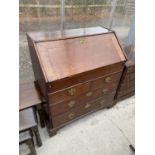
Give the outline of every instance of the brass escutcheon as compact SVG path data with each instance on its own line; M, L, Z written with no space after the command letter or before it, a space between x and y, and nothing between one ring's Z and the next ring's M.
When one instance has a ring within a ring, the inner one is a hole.
M85 44L87 42L86 38L80 38L80 44Z
M68 93L73 96L74 94L75 96L76 89L74 88L70 88L72 89L68 90Z
M107 83L111 82L111 77L106 77L105 80L106 84Z
M70 101L68 104L68 105L70 108L74 106L75 105L75 101Z
M92 95L94 93L90 92L89 92L85 95L88 97Z
M71 113L67 116L71 119L74 118L75 114L73 113Z
M89 108L91 105L92 104L87 104L86 103L85 108Z

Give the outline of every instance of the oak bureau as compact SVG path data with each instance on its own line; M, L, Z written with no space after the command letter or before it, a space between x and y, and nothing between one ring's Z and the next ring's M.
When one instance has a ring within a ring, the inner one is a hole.
M87 114L105 107L111 107L114 103L114 99L126 60L126 58L115 34L113 31L100 27L93 27L91 28L85 28L51 32L32 32L27 34L28 43L32 61L35 78L40 90L42 95L45 99L47 101L46 110L48 118L48 127L50 136L55 135L58 129L71 122Z

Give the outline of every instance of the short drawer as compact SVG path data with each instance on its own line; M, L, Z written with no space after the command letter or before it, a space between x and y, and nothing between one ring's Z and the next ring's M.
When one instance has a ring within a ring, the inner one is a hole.
M54 116L59 115L75 107L80 106L87 102L89 102L93 100L97 99L105 95L106 94L115 94L116 90L116 88L117 87L113 86L106 89L99 89L95 91L90 91L86 93L81 95L78 97L73 98L70 100L56 104L50 104L49 107L50 105L51 115Z
M101 88L107 88L111 86L112 85L116 85L117 86L122 74L122 72L120 72L118 73L113 74L103 77L99 78L93 81L92 81L91 85L91 89L94 90Z
M93 101L86 103L85 103L80 106L72 108L69 112L68 110L67 112L60 115L51 117L53 123L53 127L57 127L63 125L65 123L70 122L70 121L75 119L81 116L97 109L99 109L107 106L112 104L114 96L114 94L109 94L105 95L105 96Z
M88 82L86 83L80 84L69 88L64 90L60 91L57 92L52 94L48 94L49 102L49 104L54 104L69 100L70 99L74 97L78 96L82 94L84 94L90 90L90 83Z

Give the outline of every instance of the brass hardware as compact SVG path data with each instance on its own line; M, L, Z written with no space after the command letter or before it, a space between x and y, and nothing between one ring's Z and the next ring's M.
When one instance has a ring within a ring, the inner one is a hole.
M108 88L102 90L103 94L106 94L108 92Z
M75 96L76 89L74 88L70 88L72 89L68 90L68 93L73 96L74 94Z
M74 113L71 113L67 116L71 119L73 119L75 115Z
M92 104L87 104L86 103L85 108L89 108L91 105Z
M90 92L89 92L85 95L88 97L92 95L94 93Z
M85 44L87 42L86 38L80 38L80 44Z
M70 101L68 104L68 105L70 108L74 106L75 105L75 101Z
M49 89L50 88L53 86L49 85Z
M106 84L107 83L111 82L111 77L106 77L105 80Z

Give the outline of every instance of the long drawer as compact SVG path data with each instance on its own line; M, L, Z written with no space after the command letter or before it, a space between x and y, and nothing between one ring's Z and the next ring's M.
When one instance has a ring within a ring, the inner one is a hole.
M54 117L50 117L52 118L53 127L57 127L72 120L77 118L82 115L87 114L89 112L93 111L102 107L105 107L112 104L113 100L114 94L108 94L103 97L91 102L85 103L83 105L76 107L75 107L69 111L67 111L67 112L57 116Z
M107 90L110 86L111 88L111 85L117 85L121 77L122 73L123 72L119 72L119 73L112 74L108 76L102 77L99 78L91 82L91 90L95 90L99 88L107 88Z
M50 106L51 115L53 116L56 116L61 114L67 111L68 111L73 108L76 107L80 106L88 102L92 102L91 101L99 98L105 95L106 94L115 94L117 86L116 84L114 85L110 85L112 86L108 88L110 89L100 89L93 91L88 92L85 94L81 95L78 97L73 98L70 100L56 104L52 104L48 105Z
M92 81L86 82L87 83L82 83L66 89L59 91L55 93L48 94L49 102L48 100L49 104L54 104L59 103L70 100L71 99L74 97L76 97L80 95L89 93L89 91L97 90L97 89L101 88L105 88L105 91L109 91L107 90L113 85L117 85L120 79L121 75L122 72L118 72L120 73L117 73L109 75L102 77L99 78Z

